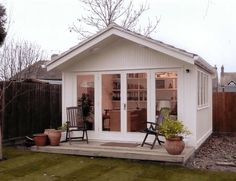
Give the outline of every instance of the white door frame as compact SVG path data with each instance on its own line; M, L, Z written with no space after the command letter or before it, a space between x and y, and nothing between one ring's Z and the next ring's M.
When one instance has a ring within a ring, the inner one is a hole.
M127 109L124 110L124 105L125 103L127 108L127 73L147 73L147 121L155 121L156 96L155 91L155 73L160 72L169 72L173 71L177 72L177 105L178 111L177 109L178 118L182 113L182 106L183 102L182 99L183 97L181 89L183 89L183 73L181 68L177 68L165 69L148 69L130 70L114 71L110 71L88 72L78 73L75 75L94 75L94 79L95 83L94 85L95 91L95 112L94 131L89 131L89 135L91 139L107 140L126 141L137 141L141 142L143 138L143 133L133 132L127 132ZM121 118L120 122L121 126L121 131L102 131L102 74L120 74L121 76L121 90Z

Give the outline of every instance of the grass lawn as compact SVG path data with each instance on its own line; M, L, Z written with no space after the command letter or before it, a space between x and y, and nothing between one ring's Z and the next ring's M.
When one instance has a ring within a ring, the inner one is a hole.
M117 159L97 158L87 157L71 156L56 154L52 154L38 153L10 148L4 148L4 156L8 159L0 162L0 181L15 180L19 180L34 181L38 180L42 181L61 180L65 180L69 181L74 180L81 180L79 181L88 180L101 180L99 181L112 180L122 181L129 180L145 180L152 181L150 180L163 181L232 181L236 181L236 173L224 172L214 172L194 170L179 166L170 166L164 165L154 162L150 162L126 160Z

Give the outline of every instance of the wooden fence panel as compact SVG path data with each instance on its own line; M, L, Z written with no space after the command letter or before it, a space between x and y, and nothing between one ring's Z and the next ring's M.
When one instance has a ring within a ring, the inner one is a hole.
M5 140L24 136L42 132L47 128L56 128L61 126L61 85L57 85L34 83L27 83L11 82L7 82L5 94L5 105L4 116L2 124L3 134L3 139ZM2 82L0 82L0 91L2 86ZM0 118L2 118L2 112L0 112ZM2 104L2 99L0 101Z
M225 133L236 133L236 93L234 92L217 92L213 93L213 130L214 132Z

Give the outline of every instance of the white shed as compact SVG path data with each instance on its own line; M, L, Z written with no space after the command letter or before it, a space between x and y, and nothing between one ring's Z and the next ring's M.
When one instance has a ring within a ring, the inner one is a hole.
M124 29L116 25L111 25L102 31L60 55L50 62L47 66L48 70L52 70L58 67L62 72L62 114L63 122L66 122L66 107L77 106L77 101L83 93L88 94L93 102L95 110L94 120L91 123L88 139L122 141L129 141L142 142L144 134L139 131L146 127L145 120L154 121L161 107L170 107L173 115L177 116L179 120L182 120L192 134L185 139L188 145L198 148L208 137L212 132L212 79L213 67L199 56L177 48L159 41L154 40Z

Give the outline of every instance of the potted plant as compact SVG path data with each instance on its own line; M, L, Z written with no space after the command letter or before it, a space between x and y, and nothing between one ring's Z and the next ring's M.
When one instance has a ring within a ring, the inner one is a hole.
M82 107L83 118L88 130L92 129L92 122L91 124L88 120L88 116L89 117L92 110L92 106L93 106L91 98L90 99L89 94L87 94L83 93L81 97L78 100L78 105Z
M176 155L181 154L184 149L185 145L184 141L183 140L183 136L191 134L190 132L184 125L181 121L177 120L174 119L169 116L165 118L165 119L161 125L160 128L160 133L165 136L166 139L165 146L166 149L169 154Z

